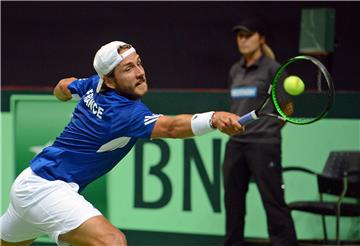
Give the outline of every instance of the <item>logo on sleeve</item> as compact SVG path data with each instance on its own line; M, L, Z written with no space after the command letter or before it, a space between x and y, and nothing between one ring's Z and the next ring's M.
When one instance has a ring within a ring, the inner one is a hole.
M163 115L161 114L153 114L150 116L145 116L144 121L144 125L147 125L154 122L161 116Z

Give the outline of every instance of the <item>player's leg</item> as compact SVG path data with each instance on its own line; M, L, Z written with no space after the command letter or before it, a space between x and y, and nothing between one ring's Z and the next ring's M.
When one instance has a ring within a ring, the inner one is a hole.
M29 240L18 242L9 242L2 240L0 240L0 245L3 246L26 246L31 245L31 243L36 239L31 239L33 240Z
M280 144L252 144L253 148L250 150L252 163L250 166L252 172L260 193L267 217L267 221L269 234L272 244L281 246L282 245L297 245L296 236L294 226L289 209L285 201L282 183L281 149Z
M125 235L110 223L101 215L90 218L86 221L77 228L71 231L66 233L59 236L59 240L68 243L72 245L80 246L84 245L88 246L90 245L123 246L127 245Z
M250 178L250 173L246 163L243 152L246 144L236 142L231 140L227 143L223 167L224 187L225 216L226 220L226 232L224 245L243 245L244 241L244 228L246 209L246 203L245 199Z
M38 236L42 234L41 230L22 216L22 208L24 209L28 208L25 205L28 201L26 197L26 191L22 185L23 182L27 175L28 171L29 170L25 170L16 178L12 185L10 192L10 199L9 205L5 213L1 215L0 220L0 235L1 245L16 245L23 246L30 245ZM20 195L22 198L18 199Z
M95 233L98 237L101 233L103 237L106 231L116 239L123 238L121 233L116 231L101 215L99 211L81 195L78 193L79 187L76 183L68 183L59 180L49 181L38 176L29 169L26 169L14 182L11 193L11 201L8 211L2 216L0 221L5 230L1 230L0 238L8 242L18 242L35 238L40 235L46 234L58 244L63 245L59 236L75 230L78 228L80 232L87 231L82 229L84 226L87 230L89 224L95 221L95 226L100 228L100 233ZM91 219L93 218L103 218L101 219ZM77 233L72 234L77 235Z
M36 238L39 233L39 231L26 221L21 218L21 217L17 215L11 203L10 203L8 208L6 212L0 217L0 238L1 242L0 245L3 246L13 245L24 246L30 245Z

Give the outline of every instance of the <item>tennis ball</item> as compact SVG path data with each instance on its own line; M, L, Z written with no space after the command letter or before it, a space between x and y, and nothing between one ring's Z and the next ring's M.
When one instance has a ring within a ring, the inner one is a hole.
M283 85L286 92L291 95L295 96L299 95L304 92L305 87L304 83L301 78L300 78L297 76L291 75L293 76L288 76L285 80Z

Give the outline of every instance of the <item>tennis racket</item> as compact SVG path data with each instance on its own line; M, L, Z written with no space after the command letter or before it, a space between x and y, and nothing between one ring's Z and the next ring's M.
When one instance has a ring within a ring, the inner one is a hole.
M240 117L239 123L245 125L264 116L273 117L288 122L299 125L309 124L317 121L325 117L331 108L334 102L334 88L332 79L326 67L316 58L309 56L297 56L290 59L278 69L267 92L266 98L258 108ZM290 75L299 77L303 81L304 91L298 95L291 94L285 90L284 85L285 81ZM271 101L276 110L269 110L269 102Z

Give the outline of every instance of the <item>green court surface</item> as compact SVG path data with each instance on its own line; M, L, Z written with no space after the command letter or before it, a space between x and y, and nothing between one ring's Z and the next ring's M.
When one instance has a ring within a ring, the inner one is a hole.
M153 232L135 231L123 230L127 237L127 241L129 246L222 246L223 237L219 236L203 235L186 234ZM319 240L299 240L299 246L313 246L332 245L336 245L335 242L330 241L330 242L326 244ZM262 239L256 239L248 238L246 241L246 246L271 246L270 240ZM360 246L360 241L343 241L341 245L344 246ZM55 243L41 242L36 242L31 245L34 246L55 246Z

